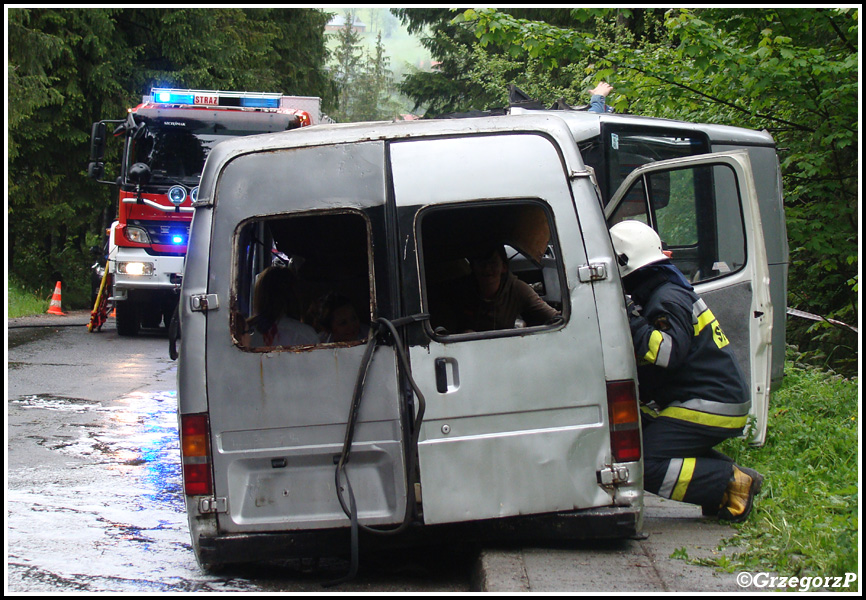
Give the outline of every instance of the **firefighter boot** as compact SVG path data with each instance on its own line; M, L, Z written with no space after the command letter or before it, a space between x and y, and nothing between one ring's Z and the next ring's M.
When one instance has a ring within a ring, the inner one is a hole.
M726 489L722 505L718 514L719 518L737 523L745 521L750 514L755 496L760 492L763 481L763 476L754 470L734 465L731 479Z

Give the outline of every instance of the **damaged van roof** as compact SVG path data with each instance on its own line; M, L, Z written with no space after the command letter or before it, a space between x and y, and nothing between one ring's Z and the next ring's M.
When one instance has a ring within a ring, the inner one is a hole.
M215 183L215 177L224 164L241 155L257 152L265 152L284 149L355 143L369 141L394 141L426 137L445 137L488 133L492 135L524 132L540 134L557 140L566 164L572 172L582 172L586 170L569 128L565 121L555 115L537 115L533 114L474 118L388 122L373 122L325 124L277 133L246 136L225 141L214 147L207 160L202 176L198 202L194 206L208 205Z

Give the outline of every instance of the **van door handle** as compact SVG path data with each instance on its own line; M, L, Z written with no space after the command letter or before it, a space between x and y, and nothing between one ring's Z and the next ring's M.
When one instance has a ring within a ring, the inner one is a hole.
M459 386L459 374L456 360L449 358L436 358L434 362L435 366L435 371L436 387L438 392L444 394L450 392L456 391Z
M446 361L442 358L437 358L435 361L435 374L437 391L440 393L447 393L447 382Z

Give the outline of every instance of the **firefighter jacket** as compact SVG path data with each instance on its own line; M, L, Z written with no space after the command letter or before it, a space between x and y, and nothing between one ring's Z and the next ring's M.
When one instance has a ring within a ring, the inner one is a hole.
M684 426L707 428L716 436L733 437L742 434L750 407L748 388L741 370L718 321L704 302L673 265L646 267L626 278L626 288L641 308L630 306L629 312L630 326L638 362L639 393L642 404L655 402L660 409L658 417L672 419Z

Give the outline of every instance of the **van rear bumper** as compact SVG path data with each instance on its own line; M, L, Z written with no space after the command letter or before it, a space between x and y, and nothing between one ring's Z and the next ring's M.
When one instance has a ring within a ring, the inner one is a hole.
M554 541L596 539L621 539L637 536L642 526L642 507L603 507L571 512L497 519L474 522L436 525L413 524L399 535L375 535L362 530L359 535L359 544L362 551L367 550L447 543L456 540L475 543L511 541ZM277 559L287 559L348 556L350 549L350 528L220 535L215 536L201 535L197 543L200 563L206 566Z

